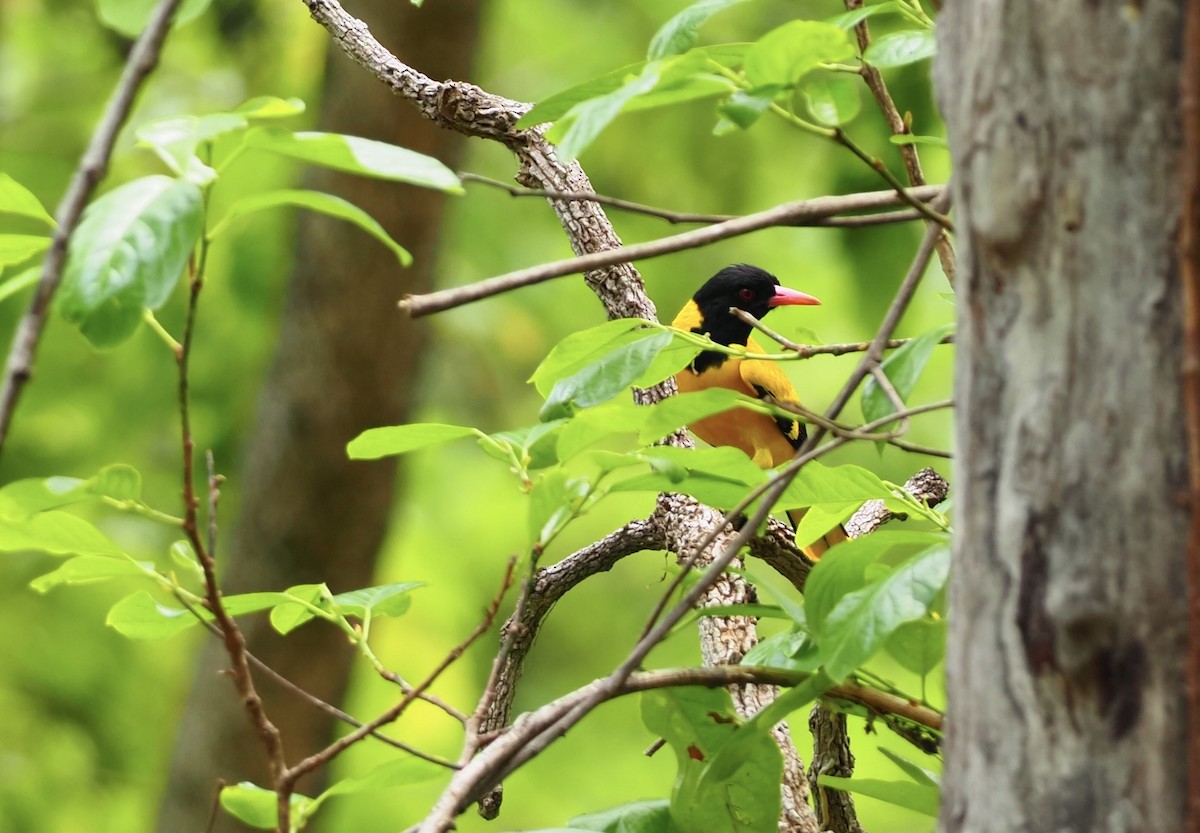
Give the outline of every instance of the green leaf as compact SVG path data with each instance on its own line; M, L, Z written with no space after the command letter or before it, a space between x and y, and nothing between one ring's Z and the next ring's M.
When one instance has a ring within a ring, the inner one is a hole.
M936 773L923 767L884 747L877 747L880 752L905 772L914 782L940 789L941 779Z
M248 128L249 123L246 117L235 113L214 113L201 116L187 115L169 117L148 122L140 127L136 133L139 144L151 148L160 159L177 175L183 175L189 168L189 161L196 157L197 148L223 134Z
M897 145L912 145L921 144L945 148L949 147L947 142L943 137L908 134L897 134L889 137L890 142Z
M122 599L111 608L106 618L106 624L129 638L141 640L166 639L199 624L198 620L186 609L159 604L149 592L140 590Z
M825 19L826 22L844 29L852 28L862 21L870 17L886 13L895 13L899 12L898 3L894 0L889 0L886 2L858 8Z
M558 155L564 159L574 159L624 110L631 101L653 90L659 82L663 66L659 60L645 65L640 72L612 91L583 101L576 105L547 132L547 138L556 143Z
M40 279L40 267L31 267L0 284L0 303L29 287L36 285Z
M135 562L126 558L90 555L76 556L65 562L55 570L36 578L29 584L38 593L45 593L57 586L93 583L116 577L131 576L144 576L153 569L153 565L146 562Z
M122 501L140 501L141 475L128 465L118 464L105 468L88 480L66 477L34 478L11 482L0 489L0 517L14 520L28 518L37 513L77 503L106 497Z
M864 468L849 464L831 467L815 461L803 466L777 503L778 509L792 509L824 504L838 506L855 503L859 504L872 499L894 500L889 489L878 476Z
M325 584L304 584L290 587L282 594L283 600L271 608L269 619L273 628L279 633L285 635L314 618L317 615L309 605L313 605L326 611L329 606L330 592Z
M284 99L273 96L260 96L248 100L236 108L233 112L248 119L265 120L273 120L286 118L301 114L306 111L306 104L300 99L295 97Z
M831 775L821 774L818 781L821 785L873 798L932 817L937 818L940 798L939 789L925 785L917 785L907 781L887 781L871 779L845 778Z
M0 518L0 551L40 551L55 555L123 555L123 551L94 526L81 518L61 511L47 511L25 518Z
M639 334L638 338L607 352L572 375L558 380L554 385L539 415L542 422L569 416L576 410L605 402L629 388L647 369L661 350L671 343L673 337L669 332L649 330Z
M411 184L457 194L463 191L457 176L439 160L408 149L373 140L339 134L315 132L293 132L273 127L258 127L250 130L245 137L247 146L349 173Z
M568 822L568 828L596 831L596 833L674 833L670 817L670 802L666 800L646 800L633 802L609 809L576 817Z
M634 317L606 321L602 324L572 333L556 344L535 370L529 380L543 397L547 396L557 381L573 374L621 344L640 337L636 332L646 323Z
M814 567L805 584L805 613L809 628L819 637L828 615L845 596L866 586L866 568L886 555L918 552L943 543L944 537L936 533L889 530L885 529L838 545L838 558L821 559Z
M353 223L388 247L404 267L412 263L412 255L396 242L372 216L357 206L337 196L315 191L288 189L255 194L244 198L231 205L221 220L212 230L209 237L214 238L236 221L248 214L261 210L283 206L297 206Z
M41 235L11 234L0 234L0 269L22 262L46 250L51 245L51 238Z
M718 105L718 112L732 125L742 129L747 129L759 120L764 113L768 111L778 91L771 87L767 93L754 93L743 90L739 90Z
M447 769L434 763L414 756L406 756L387 761L363 775L345 778L330 786L316 801L321 802L330 797L370 791L392 789L428 781L447 775Z
M480 440L478 444L490 453L497 447L504 449L506 453L493 455L505 463L512 462L507 455L509 451L529 469L546 468L560 461L557 448L560 436L567 425L567 420L556 420L519 429L492 434L485 440Z
M0 172L0 214L5 213L28 217L44 222L52 228L56 225L54 218L48 213L34 194L6 173Z
M157 0L97 0L97 9L100 20L107 26L130 38L136 38L146 26L154 9L158 4ZM187 23L204 13L212 0L183 0L174 17L173 26L179 26Z
M844 597L831 610L817 633L826 672L835 680L843 679L867 661L877 652L898 627L927 615L934 600L944 587L949 574L950 548L944 541L910 557L887 575Z
M653 60L685 53L696 45L699 27L715 14L745 0L698 0L674 16L656 32L650 43L647 58Z
M724 412L751 401L749 397L725 388L711 388L706 390L683 393L667 398L645 409L648 413L642 426L639 439L643 443L649 443L667 435L679 428L711 415Z
M632 78L639 77L649 62L640 62L622 67L546 98L539 102L516 122L517 128L526 128L545 123L556 122L581 103L603 96L621 88ZM725 44L694 49L686 56L686 61L676 65L671 75L695 78L706 71L712 62L731 68L740 66L747 44ZM625 112L651 108L666 103L653 92L634 100L625 107ZM674 101L679 91L667 89L663 96ZM732 87L727 80L723 85L726 92Z
M416 581L375 586L341 593L333 597L333 603L344 615L362 618L369 612L374 616L401 616L411 607L411 591L424 586L424 582Z
M741 833L766 833L776 830L779 810L782 763L778 749L768 734L769 725L740 725L726 691L683 687L646 692L642 698L642 716L647 728L664 738L674 750L679 772L671 800L671 814L676 830L737 831Z
M863 55L863 60L879 68L891 68L911 64L932 57L936 51L936 40L934 32L928 29L910 29L884 35L872 41Z
M905 624L896 629L887 640L885 647L888 654L900 665L913 673L923 677L929 674L943 659L945 655L947 634L947 623L945 619L925 617Z
M260 829L274 830L277 826L278 818L278 808L276 792L258 786L250 782L241 782L236 785L222 787L220 794L220 804L224 810L247 825ZM293 818L305 816L310 812L313 799L298 793L292 793L289 801L290 813Z
M97 347L112 347L129 338L139 325L145 308L156 309L164 303L177 283L203 227L203 209L200 189L191 181L151 175L115 189L89 205L71 241L58 302L61 313Z
M767 729L785 719L788 715L814 701L832 687L833 683L824 673L818 673L804 681L787 689L772 703L753 717L750 722Z
M935 348L947 334L953 330L953 325L947 324L925 333L907 342L885 359L881 367L902 401L906 402ZM872 376L867 379L862 395L861 406L864 417L868 422L873 422L895 412L894 404Z
M794 533L794 541L798 547L808 546L851 517L862 504L858 502L838 503L824 503L813 505L806 510Z
M745 654L740 663L741 665L780 668L807 673L814 673L821 663L817 644L806 631L790 630L773 635L761 641Z
M609 488L613 492L638 491L686 493L709 505L731 507L741 501L750 490L764 481L768 474L738 450L727 447L695 449L682 449L667 447L655 447L639 455L653 467L651 473L639 474L612 483Z
M559 459L567 460L597 442L623 434L636 434L651 411L649 407L639 405L631 399L615 399L579 412L565 422L557 437L556 453Z
M575 517L581 512L584 502L592 490L592 485L587 478L569 476L562 468L551 468L535 481L530 492L528 527L531 542L545 546Z
M805 74L823 63L840 61L853 57L855 49L846 31L833 25L816 21L794 20L769 32L752 45L745 55L743 69L747 79L754 88L773 87L784 88L791 87Z
M483 433L474 428L454 425L433 423L417 423L367 429L347 445L347 454L352 459L376 459L387 456L402 454L470 436L486 437Z
M803 87L803 91L810 113L817 122L826 126L837 127L847 124L857 116L861 108L859 92L860 79L843 73L826 73L806 81Z

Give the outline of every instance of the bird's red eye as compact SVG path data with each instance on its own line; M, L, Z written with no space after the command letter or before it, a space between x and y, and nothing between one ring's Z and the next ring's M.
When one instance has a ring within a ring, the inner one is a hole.
M739 298L745 301L755 300L756 294L752 288L743 288L738 291Z

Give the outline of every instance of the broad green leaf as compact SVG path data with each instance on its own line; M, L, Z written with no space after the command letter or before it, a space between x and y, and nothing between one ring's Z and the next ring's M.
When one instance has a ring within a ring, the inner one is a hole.
M718 111L728 124L743 129L747 129L759 120L763 114L767 112L775 97L777 92L776 88L770 88L764 93L758 93L739 90L719 104ZM719 129L716 135L722 135L729 130Z
M35 266L27 269L10 278L0 285L0 303L22 291L37 284L40 278L40 268Z
M203 212L200 189L193 182L162 176L152 176L136 180L114 190L89 205L72 239L58 300L60 312L97 347L113 347L128 338L138 328L145 308L156 309L164 303L177 283L202 230Z
M670 802L666 800L646 800L634 802L609 809L576 817L568 822L568 828L596 831L596 833L675 833L670 817Z
M171 563L178 569L183 571L186 575L203 582L204 574L197 556L190 542L184 539L173 542L168 548L168 552Z
M493 448L499 447L510 450L529 469L545 468L560 461L557 446L562 433L568 424L568 420L556 420L518 429L489 435L488 440L480 440L480 446L490 453ZM504 463L510 462L509 457L505 454L493 454Z
M389 248L404 267L412 263L412 255L396 242L372 216L354 204L334 195L308 190L287 189L255 194L244 198L231 205L218 224L213 229L209 237L215 238L233 223L248 214L261 210L283 206L297 206L353 223Z
M158 4L158 0L97 0L97 9L100 20L107 26L130 38L136 38L146 26L154 9ZM212 0L184 0L175 14L173 25L177 26L185 24L203 14L210 4Z
M197 619L186 609L160 604L148 591L140 590L122 599L111 608L106 618L106 624L129 638L141 640L166 639L199 624Z
M663 400L647 409L648 413L642 427L639 439L642 443L649 443L667 435L679 428L711 415L724 412L749 401L749 398L725 388L713 388L706 390L681 393Z
M42 205L35 195L24 186L19 183L8 174L0 172L0 214L14 214L32 218L43 222L52 227L56 225L55 221Z
M886 781L874 779L845 778L831 775L821 774L818 781L821 785L877 799L886 803L905 808L932 817L937 818L940 798L940 793L937 788L926 785L915 784L909 781Z
M624 318L606 321L602 324L572 333L557 343L534 371L529 380L543 397L547 396L555 383L559 380L575 373L627 339L638 337L634 332L645 323L640 319Z
M273 96L260 96L248 100L234 109L234 113L249 119L270 120L286 118L301 114L307 109L305 103L299 98L292 98L284 99Z
M866 568L884 556L924 551L944 542L944 537L936 533L901 531L884 529L839 545L837 558L821 559L813 568L805 584L805 613L809 629L820 637L827 616L846 595L862 589L866 584Z
M647 369L634 383L634 387L641 388L647 388L657 384L674 375L689 365L702 348L684 340L673 334L671 343L661 350Z
M889 68L907 65L932 57L936 51L935 33L928 29L910 29L884 35L872 41L863 55L863 60L879 68Z
M123 551L92 524L76 516L60 511L47 511L25 518L0 518L0 551L40 551L55 555L122 555Z
M851 517L862 504L858 501L848 503L827 503L815 504L807 509L795 530L794 539L798 547L808 546Z
M945 586L950 566L950 548L943 542L909 558L884 577L842 598L829 613L817 634L825 670L834 681L843 679L871 658L899 626L926 616L935 598Z
M260 829L274 830L277 826L278 818L278 808L276 792L258 786L250 782L242 782L236 785L222 787L220 794L220 804L225 811L249 826ZM310 810L313 799L298 793L292 793L289 801L290 813L293 817L306 815Z
M592 490L592 485L585 477L569 476L562 468L550 468L535 481L530 492L528 530L531 542L544 546L550 542L582 509L584 502Z
M556 144L558 154L564 159L575 159L627 106L633 100L653 90L660 80L663 67L660 60L645 65L640 72L612 91L577 104L547 132L547 138Z
M699 27L715 14L745 0L698 0L674 16L656 32L650 44L647 57L652 60L685 53L696 45Z
M656 447L639 454L652 468L650 473L633 475L610 485L610 491L617 492L629 491L678 492L688 494L709 505L730 507L736 505L751 489L764 481L768 474L756 466L740 451L727 447L696 449L681 449L669 447Z
M272 607L269 617L272 627L278 632L285 635L316 617L316 613L308 605L314 605L324 610L329 608L330 592L325 584L306 584L289 587L282 596L284 600Z
M826 126L839 127L849 123L857 116L861 108L859 88L861 83L859 78L847 74L830 72L822 74L806 81L802 88L809 111L817 122Z
M867 18L886 13L898 13L898 3L894 0L888 0L885 2L861 7L825 19L826 22L844 29L850 29Z
M373 140L339 134L315 132L294 132L272 127L256 127L246 134L246 146L263 150L349 173L411 184L457 194L463 190L457 176L439 160L408 149Z
M818 646L809 634L803 631L791 630L776 634L761 641L745 654L740 663L741 665L780 668L808 673L814 673L820 665L820 659Z
M413 756L406 756L387 761L361 776L344 778L328 788L317 800L322 801L330 797L369 791L390 789L424 782L449 775L445 768L429 761Z
M13 234L0 234L0 270L8 266L22 262L46 250L51 245L51 238L41 235Z
M516 126L520 128L526 128L545 123L557 122L579 104L613 92L621 88L632 78L638 77L646 67L648 62L640 62L622 67L546 98L519 119ZM707 70L710 61L729 68L735 68L740 65L748 44L726 44L694 49L686 56L687 61L673 71L683 76L690 70L692 79ZM660 101L655 93L651 93L629 103L624 112L651 108L667 102Z
M352 459L376 459L387 456L402 454L470 436L486 437L475 428L437 423L416 423L406 425L382 427L366 430L347 445L347 454Z
M624 391L645 372L660 351L671 343L672 337L669 332L648 330L638 338L604 354L572 375L558 380L554 385L539 415L542 422L569 416L576 410L605 402Z
M897 145L904 145L921 144L945 148L949 147L947 141L943 137L909 134L897 134L889 137L890 142Z
M752 45L745 55L743 69L747 79L754 88L772 87L785 88L791 87L805 74L823 63L839 61L853 57L855 49L846 31L836 26L818 21L794 20L769 32Z
M363 618L369 610L373 616L401 616L411 607L411 591L424 586L424 582L413 582L395 583L371 587L340 593L333 597L333 603L345 615Z
M898 754L884 747L877 747L879 751L907 774L914 782L940 789L941 779L938 774L909 760Z
M889 489L878 476L864 468L849 464L831 467L814 460L802 467L777 503L778 509L793 509L822 504L841 505L852 503L860 504L870 499L882 499L894 502Z
M737 831L741 833L767 833L776 829L779 810L779 783L783 765L776 745L770 741L769 726L742 726L734 712L726 691L689 687L657 690L645 693L642 698L642 716L647 728L665 739L674 751L679 772L671 798L671 815L676 829Z
M748 721L764 729L768 729L786 718L793 712L822 696L834 683L823 673L817 673L808 679L783 691L778 698Z
M214 113L201 116L187 115L158 119L142 125L136 133L139 144L151 148L174 173L181 175L187 171L189 160L194 157L199 146L223 134L248 128L249 123L246 117L233 113Z
M953 325L944 325L921 335L904 344L885 359L881 368L902 400L906 402L935 348L947 334L953 330ZM864 417L868 422L873 422L895 412L895 408L885 392L872 376L863 387L861 406Z
M69 559L53 571L38 577L30 582L30 586L39 593L45 593L57 586L92 583L116 577L131 576L146 576L148 571L153 571L153 564L146 562L135 562L126 558L90 555L84 555Z
M652 409L638 404L631 399L619 398L580 411L565 423L557 435L557 456L563 460L569 459L595 443L621 434L637 434Z
M122 463L106 467L88 480L69 477L32 478L11 482L0 489L0 517L11 519L27 518L37 513L77 503L106 497L122 501L139 501L141 496L141 477L137 470Z
M263 591L250 593L222 596L222 604L227 613L235 617L263 611L288 602L288 594L271 591ZM210 616L206 611L201 611L207 620Z
M887 653L900 665L913 673L923 677L929 674L943 659L945 655L947 632L947 623L945 619L925 617L900 626L889 637L885 646Z

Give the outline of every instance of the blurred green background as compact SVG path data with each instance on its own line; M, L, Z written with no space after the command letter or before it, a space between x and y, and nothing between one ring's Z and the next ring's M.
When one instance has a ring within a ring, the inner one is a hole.
M105 611L129 589L111 584L61 588L41 597L27 583L55 566L49 556L4 555L0 590L0 831L151 831L200 635L159 644L130 642L103 626ZM378 654L409 679L418 679L470 630L498 586L504 560L522 544L523 498L510 474L470 443L420 453L407 462L378 581L426 580L407 617L377 626ZM99 353L58 318L52 320L0 466L0 481L47 475L88 476L107 463L126 462L142 471L151 503L178 512L179 473L174 362L146 330L113 352ZM797 198L883 188L877 176L843 150L768 119L745 132L714 139L711 102L623 117L581 159L599 192L679 210L743 213ZM54 208L115 80L130 43L98 24L94 6L84 0L6 0L0 8L0 166ZM295 214L273 212L256 217L215 249L193 363L194 420L198 448L212 448L226 473L222 524L237 518L241 461L257 396L273 352L294 242ZM663 318L669 319L702 280L728 262L754 262L824 301L823 307L774 315L771 325L799 341L858 341L870 338L907 267L921 229L911 225L858 230L777 229L638 264ZM500 430L534 423L540 402L526 378L557 339L602 320L601 306L578 278L566 278L438 315L423 366L416 418ZM328 40L298 0L216 0L207 14L175 32L130 124L161 116L229 109L255 95L299 96L310 105L300 124L316 119ZM473 83L514 99L531 101L640 58L655 29L685 4L680 0L498 0L486 3ZM605 706L508 783L504 814L490 825L468 813L460 830L513 830L561 825L570 817L631 800L667 796L675 772L670 753L640 754L654 740L642 726L635 698ZM644 553L587 582L554 610L530 658L517 706L527 709L602 675L624 656L661 591L668 562L660 553ZM439 257L438 283L453 286L570 254L565 238L546 204L474 185L451 205ZM420 818L440 785L330 802L325 829L398 830ZM712 20L701 33L704 43L749 40L799 14L820 19L843 9L839 1L747 3ZM613 501L575 524L547 557L559 558L649 509L648 500ZM856 359L819 357L789 369L807 405L823 410ZM468 711L489 668L494 640L486 638L443 678L436 691ZM917 133L940 133L924 64L888 77L902 111L912 111ZM934 265L898 333L917 335L952 318L946 281ZM453 759L461 737L452 721L420 708L401 721L395 734ZM929 462L948 475L948 464L863 445L841 450L829 462L855 462L898 482ZM135 552L159 553L177 534L123 517L102 517L106 531ZM866 735L854 721L860 775L890 779L900 774L874 750L881 744L916 757L888 733ZM932 820L863 799L860 816L870 832L932 830ZM300 176L299 166L266 158L239 169L239 187L286 186ZM473 139L463 169L510 181L515 167L505 149ZM867 103L851 129L857 140L902 170L881 118ZM363 665L352 689L348 711L369 717L395 695ZM125 131L105 186L160 169ZM950 395L951 353L939 349L911 401L922 402ZM677 230L659 220L613 213L622 240L639 242ZM950 417L942 413L915 420L911 440L948 449ZM698 662L694 635L681 632L651 657L660 666ZM391 753L364 745L337 762L338 773L356 772ZM25 293L0 305L5 344L29 298ZM944 150L922 150L930 182L945 181L949 167ZM898 668L880 669L902 687L919 692L922 683ZM177 333L183 301L177 296L160 317ZM794 728L804 751L804 712Z

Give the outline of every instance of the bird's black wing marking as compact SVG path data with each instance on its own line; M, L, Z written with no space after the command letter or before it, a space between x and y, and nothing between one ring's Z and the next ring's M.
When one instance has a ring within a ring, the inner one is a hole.
M805 425L798 420L782 416L775 416L774 419L778 428L793 448L797 449L808 439ZM755 390L759 398L768 401L774 401L774 397L764 387L756 385Z

